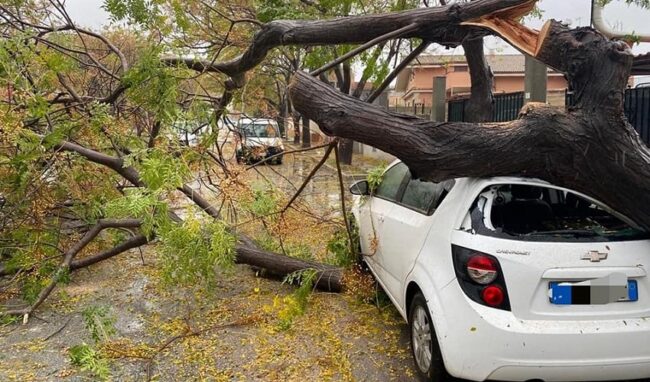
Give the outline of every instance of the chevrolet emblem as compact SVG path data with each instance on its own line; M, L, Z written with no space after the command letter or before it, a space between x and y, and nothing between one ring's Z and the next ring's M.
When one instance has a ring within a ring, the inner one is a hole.
M599 262L603 260L607 259L608 254L607 253L603 253L596 251L589 251L581 256L582 261L583 260L588 260L592 262Z

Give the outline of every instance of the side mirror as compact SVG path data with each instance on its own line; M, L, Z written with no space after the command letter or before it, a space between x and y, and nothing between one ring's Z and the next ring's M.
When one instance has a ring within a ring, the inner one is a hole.
M369 186L367 180L360 180L351 185L350 190L350 192L354 195L369 195Z

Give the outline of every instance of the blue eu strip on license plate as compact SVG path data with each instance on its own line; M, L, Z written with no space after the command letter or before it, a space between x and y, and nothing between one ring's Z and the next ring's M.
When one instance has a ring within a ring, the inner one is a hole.
M602 299L598 299L594 297L594 293L601 293L602 289L597 290L595 286L587 285L577 285L565 282L549 282L549 299L552 304L567 305L578 305L603 304ZM636 280L628 280L627 287L627 297L618 298L612 302L638 301L638 288Z

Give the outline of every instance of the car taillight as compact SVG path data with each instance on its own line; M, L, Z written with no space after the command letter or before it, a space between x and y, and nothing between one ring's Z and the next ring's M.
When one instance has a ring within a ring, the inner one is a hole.
M470 249L454 245L452 245L452 251L454 267L459 284L466 295L472 300L480 304L494 308L505 310L511 310L504 277L498 259L494 256Z
M496 264L494 260L484 255L474 255L467 261L467 272L471 279L476 282L483 285L490 284L496 279L498 274Z
M504 293L502 289L498 286L495 285L491 285L484 288L481 294L484 302L488 305L493 307L497 307L503 303L504 297Z

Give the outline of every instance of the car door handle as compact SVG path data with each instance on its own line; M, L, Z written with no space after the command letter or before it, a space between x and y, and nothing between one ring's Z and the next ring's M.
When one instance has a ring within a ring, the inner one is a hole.
M384 216L378 216L378 221L383 223L384 221Z

